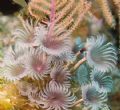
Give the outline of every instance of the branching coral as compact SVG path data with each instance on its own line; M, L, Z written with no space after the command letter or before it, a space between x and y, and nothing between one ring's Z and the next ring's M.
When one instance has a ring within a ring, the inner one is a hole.
M89 2L86 0L77 0L79 1L71 0L63 0L59 1L61 0L56 0L56 23L60 25L57 26L64 26L64 28L70 28L70 31L73 32L73 31L80 23L83 19L86 13L87 13L91 12L90 7L91 9L91 5L94 5L94 2L98 2L97 3L100 7L104 17L109 26L114 27L115 27L116 23L116 22L113 15L111 11L110 5L108 0L98 0ZM31 0L31 2L29 4L28 9L31 15L37 19L38 19L43 15L40 13L44 13L47 16L51 15L50 14L50 1L46 0L42 1L36 0ZM117 0L113 0L113 1L117 7L118 9L118 16L120 12L119 13L120 8L119 5L119 1ZM36 11L37 9L37 13Z
M118 0L113 0L113 1L116 6L118 10L119 20L120 18L120 1Z
M97 0L98 3L101 8L103 15L104 16L106 21L108 24L109 25L112 27L115 27L116 23L115 25L115 20L112 14L109 4L108 0Z
M71 31L72 33L75 29L83 19L86 13L87 13L91 6L91 3L84 0L79 1L77 2L74 0L69 0L69 2L66 0L60 0L62 1L57 0L56 5L55 3L56 7L55 9L56 17L55 15L56 20L55 18L55 23L57 23L57 27L54 29L60 29L61 25L64 29L67 29L69 28L70 33ZM40 14L34 13L34 10L38 10L39 12L40 13L44 13L49 16L50 14L50 2L46 0L43 2L44 1L35 0L31 0L31 1L28 6L28 9L31 15L35 17L37 19L39 19L40 15Z

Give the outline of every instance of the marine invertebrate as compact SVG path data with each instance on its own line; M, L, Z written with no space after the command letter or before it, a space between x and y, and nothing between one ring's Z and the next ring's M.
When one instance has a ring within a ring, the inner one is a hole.
M49 38L44 36L44 37L41 38L41 40L40 49L47 53L47 54L56 56L60 56L65 53L68 52L68 53L71 52L72 49L71 40L69 36L70 36L69 32L68 31L66 35L66 32L64 35L63 33L61 34L60 32L61 36L54 36Z
M101 8L102 12L105 19L109 26L110 25L111 27L115 27L116 23L113 15L112 14L109 4L108 0L104 0L100 1L102 0L97 0L98 4L101 4L99 5Z
M117 62L117 56L116 51L112 44L113 43L106 43L105 37L103 36L97 36L97 38L93 37L87 39L86 46L87 51L86 52L86 56L88 64L92 67L93 67L98 70L102 72L104 72L112 70L112 68L114 68Z
M30 102L35 103L39 105L41 100L40 93L38 90L38 88L34 88L36 89L30 91L28 95L28 100L29 98Z
M71 33L64 30L64 28L60 28L59 32L56 32L55 30L56 26L55 21L56 14L55 13L55 4L54 2L56 1L52 0L54 1L51 1L51 6L50 10L51 8L50 21L48 28L47 26L47 31L46 35L41 37L40 40L41 44L40 42L40 49L47 53L48 54L56 56L60 56L60 55L65 53L67 50L67 52L71 51L72 46L71 45L71 41L70 37ZM36 28L36 36L40 37L39 36L39 33L41 33L39 29L41 29L41 27L37 27L39 28Z
M59 30L61 26L65 29L67 29L69 28L70 33L71 32L75 31L74 30L79 24L83 19L86 13L87 13L91 6L91 3L87 1L83 0L77 2L73 0L69 0L69 2L66 1L68 0L64 0L60 1L58 0L55 2L54 0L55 4L55 13L56 17L55 22L58 26L57 25L56 29ZM50 17L51 11L51 2L46 0L43 2L44 1L35 0L31 0L31 1L28 6L28 9L31 15L37 19L41 18L41 15L39 14L43 13L48 16ZM73 10L72 11L72 12L69 11ZM65 18L63 17L66 16ZM74 17L75 16L77 17Z
M98 110L102 108L103 107L104 107L106 100L107 102L107 97L106 99L107 95L103 93L98 93L100 92L96 91L96 88L94 86L90 85L85 85L87 86L83 86L82 89L82 97L84 101L84 103L87 107L88 108L92 110Z
M37 50L32 49L26 53L26 60L25 67L27 71L29 77L33 78L34 79L39 79L40 78L41 79L47 75L49 71L50 63L49 57L48 59L45 54L41 52L40 52Z
M37 25L35 22L34 24L32 20L30 20L30 23L27 19L25 22L22 18L21 21L23 22L22 25L23 23L23 28L19 29L15 29L17 30L13 33L14 37L15 38L16 38L17 45L22 48L27 48L35 46L39 46L40 42L41 41L39 41L41 36L43 35L41 33L40 35L36 37L35 34L35 28ZM43 29L45 29L41 26L42 31L44 32Z
M107 93L111 91L112 85L112 80L110 76L105 72L112 72L115 67L117 63L117 53L114 47L112 42L107 42L107 39L102 35L91 36L90 38L87 38L87 43L83 42L78 38L75 42L75 47L73 48L73 39L71 39L73 32L83 19L88 12L88 17L94 18L92 21L98 22L99 28L100 29L102 24L99 20L90 9L93 1L81 0L31 0L28 5L29 17L33 17L36 19L32 20L30 19L26 21L27 16L23 17L22 21L23 29L19 29L14 33L14 37L16 41L12 48L7 52L3 61L3 68L0 67L0 71L7 80L13 81L18 90L18 94L16 94L26 100L25 104L23 99L19 102L18 102L20 106L14 104L13 102L13 108L24 109L21 105L26 106L25 108L27 108L27 105L31 105L31 109L39 110L37 109L52 110L70 110L68 109L77 110L80 103L84 101L84 104L87 109L98 110L104 108L108 108L106 103L107 99ZM105 16L109 24L113 26L111 18L112 15L107 4L106 0L103 0L102 3L103 8L107 10L104 14L107 13L109 14ZM10 99L10 103L15 99L16 101L18 97L13 97ZM44 13L44 16L46 18L41 20L41 13ZM76 101L76 97L79 99ZM80 92L82 88L82 93ZM90 19L86 18L85 20Z
M20 61L16 61L18 62L15 62L10 65L6 66L4 72L3 70L3 75L7 80L14 81L19 80L24 77L27 76L27 73L23 63Z
M3 61L4 63L4 65L8 65L13 63L14 62L15 62L20 59L22 60L24 56L25 52L25 50L16 48L16 46L14 49L10 46L5 53Z
M71 76L69 71L67 70L68 69L61 66L57 65L54 67L53 66L53 70L52 68L50 75L52 79L51 82L52 83L57 83L64 86L69 87L70 87L70 80L69 82L70 76Z
M75 97L75 96L70 94L72 93L66 88L65 87L58 84L59 85L49 85L45 88L43 90L41 93L41 101L40 103L42 104L40 104L42 108L49 109L60 110L64 109L62 110L68 110L71 106L72 108L73 103L74 103L76 98Z
M20 51L16 52L10 47L8 50L8 51L4 58L4 67L3 76L8 80L12 81L19 80L24 77L27 76L26 68L25 67L24 62L23 58L24 60L24 53L22 50L22 54Z
M113 84L112 77L107 75L104 73L94 70L90 73L91 75L92 84L95 86L97 91L102 92L110 92L112 90Z
M55 20L59 27L63 26L65 29L70 27L69 31L73 32L74 30L80 23L83 19L85 17L86 13L92 13L90 9L96 3L100 6L102 13L108 25L114 28L116 24L116 22L113 14L111 10L110 3L109 4L108 0L98 0L89 2L86 0L78 0L77 2L73 0L69 0L67 3L67 0L57 0L55 4L56 8L55 7L56 15L56 20ZM29 13L34 17L37 19L45 18L45 16L48 16L49 18L51 11L50 13L51 6L51 2L46 0L43 2L44 1L35 0L31 0L31 1L28 6ZM118 9L119 10L119 1L117 0L113 0ZM96 17L97 16L93 14L93 16L94 16ZM118 17L119 15L119 11L118 12ZM75 15L76 17L76 18L74 17ZM72 10L71 12L69 11ZM43 16L40 15L42 14ZM66 16L65 18L63 17Z
M80 66L77 70L76 73L76 79L77 79L79 84L82 85L87 85L85 84L89 83L89 73L86 66L84 65L86 64L83 64L81 65Z

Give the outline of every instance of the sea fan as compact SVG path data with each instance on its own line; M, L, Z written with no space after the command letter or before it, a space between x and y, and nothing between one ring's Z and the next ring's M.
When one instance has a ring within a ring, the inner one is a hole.
M91 75L92 84L96 87L96 89L97 91L102 92L110 92L111 91L113 86L112 87L113 83L111 76L109 76L104 73L94 70L90 73Z
M120 1L118 0L113 0L113 1L117 8L118 14L119 20L120 18Z
M105 103L107 100L107 95L104 93L98 93L100 92L96 91L96 88L94 86L90 85L85 85L87 86L83 86L82 89L82 97L84 101L84 103L87 107L88 108L92 110L97 110L102 109L105 104Z
M102 72L106 72L112 70L115 66L117 62L117 53L112 43L106 43L105 37L103 36L102 36L98 35L100 36L88 38L87 40L86 47L87 51L86 53L87 61L90 66L95 68L97 70Z
M66 87L59 85L53 85L49 84L46 88L45 87L41 93L41 100L40 104L42 108L49 110L69 110L70 106L71 108L74 103L76 99L74 95L72 95L72 94Z
M69 0L69 2L66 1L68 0L54 0L55 8L55 14L56 20L55 18L55 23L59 25L55 28L59 30L59 28L63 27L65 29L69 28L69 31L72 32L79 24L83 19L86 13L87 13L91 6L91 3L84 0L78 1L77 2L73 0ZM46 16L50 17L51 11L51 1L46 0L42 1L36 0L31 0L28 6L28 9L30 14L37 19L40 19L41 15L42 12L42 15L46 15ZM65 16L67 17L64 17Z
M102 11L103 15L104 16L106 21L108 24L109 25L112 27L115 27L116 24L114 16L113 16L110 8L110 4L109 4L108 0L96 0L98 3Z

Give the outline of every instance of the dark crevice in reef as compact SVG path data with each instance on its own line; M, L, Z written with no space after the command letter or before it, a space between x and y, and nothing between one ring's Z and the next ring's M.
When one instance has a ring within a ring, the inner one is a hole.
M21 9L21 7L17 4L16 4L11 0L0 0L0 13L1 13L5 15L9 15L13 14Z

